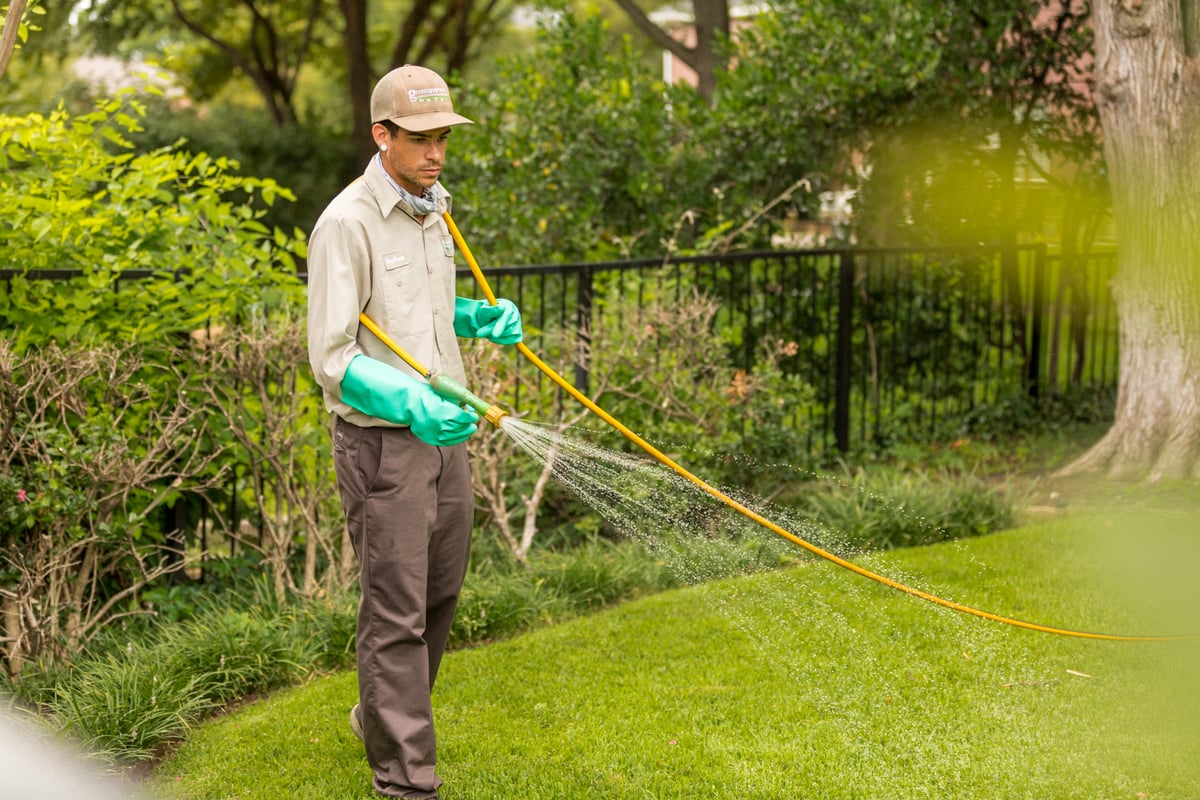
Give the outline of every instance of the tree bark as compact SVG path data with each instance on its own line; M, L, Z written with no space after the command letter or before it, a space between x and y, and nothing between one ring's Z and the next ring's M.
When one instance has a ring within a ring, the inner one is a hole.
M1095 7L1097 74L1096 98L1102 124L1118 239L1118 259L1114 293L1120 326L1120 375L1114 424L1100 442L1059 474L1105 471L1111 478L1148 480L1200 478L1200 180L1200 68L1195 57L1200 0L1101 0Z
M322 0L309 0L302 27L296 28L295 21L269 14L252 0L241 0L245 13L242 24L221 29L196 16L178 0L170 0L173 15L185 28L223 53L256 88L275 124L280 127L297 125L299 121L294 102L294 94L299 73L310 48L315 28L320 19ZM291 36L294 28L302 31L298 37Z
M344 51L347 62L347 90L351 108L353 138L355 150L355 166L350 171L351 176L360 174L375 151L375 145L371 133L374 120L370 120L370 103L373 81L368 53L367 12L367 0L339 0L344 22L342 37Z
M19 27L26 7L26 0L11 0L5 17L3 31L0 35L0 79L5 73L17 43Z
M717 73L727 66L716 50L719 39L730 35L731 26L728 0L692 0L693 17L696 34L696 45L690 48L657 26L634 0L615 0L616 4L623 10L633 24L657 45L674 54L698 74L698 92L709 101L713 100L716 88Z
M8 678L13 679L19 678L25 666L25 651L20 614L20 605L15 593L6 592L0 599L0 667L3 667Z

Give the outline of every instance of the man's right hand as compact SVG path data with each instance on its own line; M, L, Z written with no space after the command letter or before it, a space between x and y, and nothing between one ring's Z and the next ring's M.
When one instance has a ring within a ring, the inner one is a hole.
M437 394L428 383L417 382L420 388L412 402L420 410L412 412L412 420L409 424L414 434L423 441L434 446L448 446L460 443L467 439L477 430L479 418L474 409L461 407Z
M342 399L346 404L365 414L399 425L407 425L418 438L432 446L449 446L463 442L477 430L479 417L473 409L461 407L437 394L428 383L423 382L385 363L360 354L351 361L341 383Z

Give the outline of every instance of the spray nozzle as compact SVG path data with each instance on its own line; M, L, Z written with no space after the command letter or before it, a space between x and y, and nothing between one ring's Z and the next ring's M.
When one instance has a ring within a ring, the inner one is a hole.
M459 404L469 406L486 419L494 426L498 426L500 418L508 413L505 409L485 401L474 394L457 382L443 374L432 374L429 378L430 385L436 393L444 398Z

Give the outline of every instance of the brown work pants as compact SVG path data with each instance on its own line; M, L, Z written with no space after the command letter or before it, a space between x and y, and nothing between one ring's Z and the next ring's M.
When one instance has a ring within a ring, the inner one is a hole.
M335 469L349 530L361 569L361 596L357 621L357 664L362 726L367 759L374 772L374 789L384 796L434 798L441 782L436 773L436 744L430 696L448 638L468 561L473 520L473 499L466 444L442 448L423 443L407 429L358 427L338 418L334 433Z

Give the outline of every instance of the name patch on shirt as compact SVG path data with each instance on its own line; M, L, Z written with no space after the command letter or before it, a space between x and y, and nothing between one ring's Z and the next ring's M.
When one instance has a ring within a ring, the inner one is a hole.
M389 270L408 265L410 261L409 256L405 253L397 252L385 253L383 256L384 268Z

